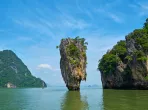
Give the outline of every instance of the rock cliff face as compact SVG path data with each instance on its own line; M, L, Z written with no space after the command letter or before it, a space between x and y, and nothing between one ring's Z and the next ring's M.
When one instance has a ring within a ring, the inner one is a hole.
M79 90L80 88L81 79L82 80L86 80L86 72L87 56L86 58L87 41L86 43L84 38L75 37L77 38L73 39L71 38L63 39L61 41L61 43L59 47L60 51L61 58L60 63L61 73L67 88L70 90Z
M39 78L34 77L31 73L27 67L21 60L22 59L19 59L13 51L9 50L3 50L5 51L0 51L0 87L14 88L19 87L44 87L42 86L46 87L46 85L44 81Z
M98 68L99 69L101 73L101 77L103 88L123 89L148 89L148 22L148 18L142 29L137 29L133 31L133 32L126 36L126 39L127 40L118 42L117 45L114 46L113 49L108 51L102 58L99 63Z

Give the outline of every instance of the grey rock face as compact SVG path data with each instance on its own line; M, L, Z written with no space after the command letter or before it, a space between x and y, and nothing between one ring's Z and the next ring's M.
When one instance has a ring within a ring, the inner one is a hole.
M60 62L61 73L64 81L66 85L69 90L79 90L80 88L81 79L82 80L86 80L86 59L87 61L86 54L86 49L84 43L83 41L82 43L82 39L80 40L72 39L68 38L66 39L62 39L61 42L60 47L59 45L60 53L61 57Z
M133 88L144 89L148 89L148 82L146 78L146 77L148 74L148 67L147 69L148 65L148 60L146 61L140 61L136 59L138 59L135 53L134 55L135 50L136 51L140 51L144 52L145 55L143 56L148 56L148 54L145 52L144 51L141 46L142 45L137 44L135 39L134 38L128 39L128 38L126 39L127 45L127 54L133 57L132 58L132 59L128 64L131 70L132 76L132 80ZM130 42L132 41L135 43ZM132 51L129 51L130 50Z
M131 75L128 73L127 72L129 69L129 67L125 64L122 62L121 62L117 64L116 71L113 73L106 75L105 74L101 72L101 75L102 85L104 89L116 89L125 88L127 89L131 87Z
M148 89L148 79L145 78L148 76L148 53L145 52L144 51L141 45L137 44L135 39L133 38L128 38L127 36L126 40L126 44L127 56L131 56L132 59L129 61L128 62L126 61L123 62L123 61L118 62L115 68L115 71L116 72L107 74L107 75L102 72L101 71L101 76L102 84L104 89ZM147 60L146 61L142 61L138 60L138 59L135 53L136 51L140 51L144 52L144 57L145 56L147 56Z

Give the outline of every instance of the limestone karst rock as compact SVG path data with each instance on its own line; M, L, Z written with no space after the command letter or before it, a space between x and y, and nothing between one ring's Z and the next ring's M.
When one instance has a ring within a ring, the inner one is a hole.
M118 42L114 47L103 56L99 63L98 68L99 69L101 73L101 77L103 88L124 89L148 89L148 18L142 29L137 29L135 30L131 33L126 36L126 39L127 40Z
M75 39L71 38L62 39L59 48L61 57L60 61L60 65L61 71L62 76L67 88L70 90L80 90L80 84L82 80L86 80L86 69L87 59L86 55L87 45L87 41L86 43L84 38L82 38L76 37Z
M36 78L36 77L32 75L28 68L23 62L13 51L9 50L2 50L4 51L0 51L0 88L5 87L10 88L29 87L38 87L36 88L46 87L46 83L42 80L40 78Z

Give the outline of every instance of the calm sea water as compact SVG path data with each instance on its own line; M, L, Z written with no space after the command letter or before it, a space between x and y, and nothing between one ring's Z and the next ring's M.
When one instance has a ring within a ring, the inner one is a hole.
M66 88L62 87L51 87L53 88L39 89L0 89L0 110L148 110L148 91L136 90L103 90L100 88L81 88L81 92L68 92Z

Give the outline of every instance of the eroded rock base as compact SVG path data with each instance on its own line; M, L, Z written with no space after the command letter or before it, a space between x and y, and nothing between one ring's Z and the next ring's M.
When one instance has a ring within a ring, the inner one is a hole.
M80 89L80 87L72 86L65 85L67 86L65 87L67 87L69 91L79 91Z

